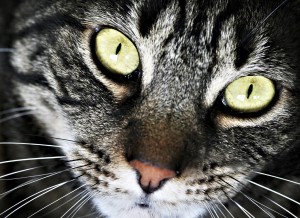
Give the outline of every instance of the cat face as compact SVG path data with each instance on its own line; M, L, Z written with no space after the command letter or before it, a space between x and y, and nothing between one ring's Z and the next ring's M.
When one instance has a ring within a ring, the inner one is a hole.
M13 46L15 50L11 57L11 62L16 72L16 88L25 106L35 108L34 117L61 148L78 179L89 190L94 205L99 212L110 217L195 217L208 213L216 204L228 202L256 176L255 171L276 172L281 176L285 175L284 167L277 167L276 162L287 152L297 148L299 117L299 94L300 48L299 31L299 4L292 2L281 5L282 1L215 1L211 2L197 1L77 1L67 2L58 1L25 1L19 9L16 17ZM114 62L113 56L119 58L119 62ZM57 138L69 139L63 141Z

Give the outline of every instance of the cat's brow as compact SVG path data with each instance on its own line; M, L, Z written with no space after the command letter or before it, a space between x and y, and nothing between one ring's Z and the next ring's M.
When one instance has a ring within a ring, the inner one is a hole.
M158 20L161 13L167 9L172 2L173 4L173 0L167 0L163 1L159 0L155 0L153 1L152 1L142 5L141 9L140 7L140 13L144 16L141 16L139 23L139 29L142 36L145 37L148 35L155 24Z
M165 43L168 38L174 32L174 28L176 25L181 10L177 4L173 4L169 3L171 4L165 5L164 9L159 11L159 14L157 14L157 17L153 22L151 26L149 26L149 32L143 37L143 41L144 47L140 48L142 53L144 54L143 62L143 75L144 73L143 80L144 86L147 86L152 80L155 67L153 61L154 63L153 57L157 52L157 50L161 50Z
M245 42L251 37L252 37L254 33L258 31L261 26L265 23L266 23L269 18L274 15L275 11L276 12L282 7L287 4L289 0L284 0L284 1L280 3L277 7L268 14L256 27L252 29L250 33L243 39L241 43L243 44Z

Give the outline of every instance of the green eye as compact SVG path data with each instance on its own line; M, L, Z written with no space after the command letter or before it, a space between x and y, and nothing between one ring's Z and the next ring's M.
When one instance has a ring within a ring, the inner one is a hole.
M125 76L130 74L138 68L139 64L139 55L137 50L134 44L123 34L115 29L105 28L98 33L96 37L96 54L99 60L104 67L111 72L116 74L125 75Z
M273 82L267 78L260 76L248 76L237 79L233 83L229 84L225 91L225 100L227 105L234 110L239 112L248 113L257 112L262 110L268 106L272 101L275 95L275 87Z

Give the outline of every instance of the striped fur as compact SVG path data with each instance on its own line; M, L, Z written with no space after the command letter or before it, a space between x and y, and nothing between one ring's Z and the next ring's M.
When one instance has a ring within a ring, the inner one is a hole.
M27 177L22 179L0 180L0 190L4 193L17 187L22 186L6 195L0 195L0 216L23 217L62 217L203 217L260 217L299 216L300 146L299 137L300 103L300 5L298 0L218 0L214 1L194 0L115 0L82 1L42 0L5 1L0 6L5 13L0 14L0 30L4 32L0 39L1 47L10 48L11 52L0 52L0 95L1 99L0 136L1 142L16 142L1 144L0 151L0 179ZM141 64L137 72L130 78L117 77L106 71L96 58L94 44L96 31L106 26L117 29L130 38L138 48ZM275 81L277 90L276 98L270 107L262 112L246 116L230 111L222 105L222 96L227 85L238 78L249 75L262 75ZM138 184L138 175L128 162L135 157L157 166L178 171L180 175L169 180L158 190L151 194L145 194ZM7 163L1 162L42 157L47 158ZM10 176L3 176L18 171L23 171ZM20 185L31 180L29 185Z

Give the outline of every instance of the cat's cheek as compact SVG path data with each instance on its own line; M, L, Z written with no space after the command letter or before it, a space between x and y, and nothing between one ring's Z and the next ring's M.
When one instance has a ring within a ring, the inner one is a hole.
M18 87L20 95L25 105L33 109L33 116L41 126L44 126L47 131L47 133L59 145L61 145L63 150L65 154L72 152L76 148L73 142L76 138L76 133L73 131L68 122L65 114L62 109L59 105L54 94L47 89L35 86L25 86L21 84ZM39 93L33 95L32 93ZM67 139L65 140L59 140L61 139Z

